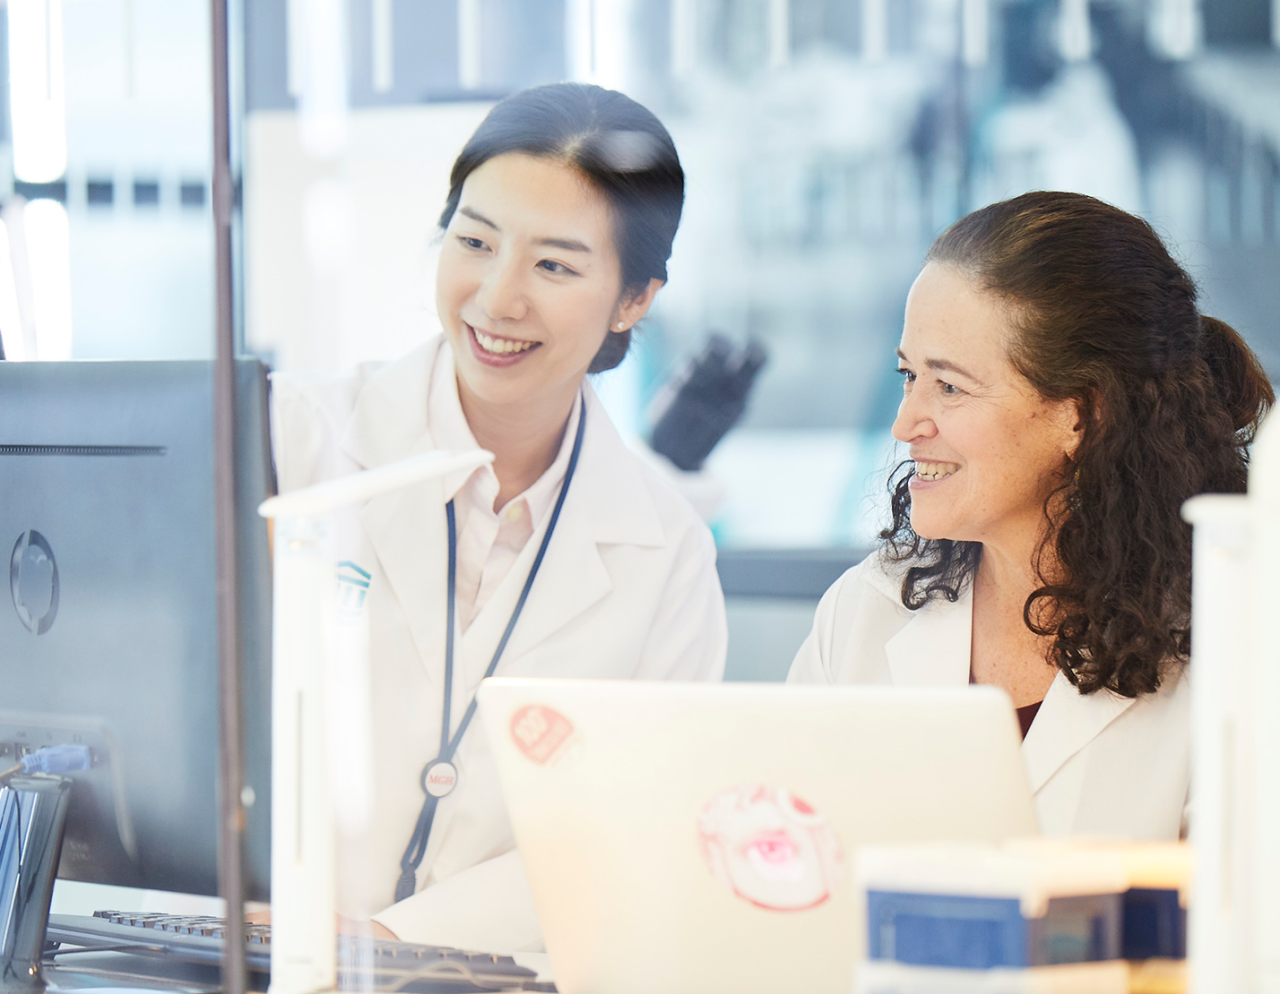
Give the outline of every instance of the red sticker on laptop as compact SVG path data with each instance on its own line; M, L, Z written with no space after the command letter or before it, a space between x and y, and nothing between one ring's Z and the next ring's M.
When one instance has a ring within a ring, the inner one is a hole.
M523 754L534 763L545 765L565 752L574 734L574 728L571 722L559 712L542 705L528 705L516 711L510 720L510 732L513 741Z
M738 897L766 910L798 911L816 907L831 897L842 874L844 859L839 842L828 822L806 802L782 788L749 783L718 793L702 810L698 827L703 856L713 876Z

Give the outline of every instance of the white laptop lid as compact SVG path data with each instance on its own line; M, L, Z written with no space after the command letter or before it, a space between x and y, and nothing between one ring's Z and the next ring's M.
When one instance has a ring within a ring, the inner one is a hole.
M840 687L496 678L481 684L481 709L559 989L564 994L849 992L853 963L865 945L865 926L855 908L851 880L856 845L921 839L998 840L1037 832L1015 715L1007 695L993 688Z

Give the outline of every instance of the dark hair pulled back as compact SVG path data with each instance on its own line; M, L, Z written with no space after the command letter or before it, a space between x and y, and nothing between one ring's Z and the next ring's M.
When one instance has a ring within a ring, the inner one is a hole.
M654 279L667 280L666 266L683 209L684 175L672 138L654 114L622 93L583 83L556 83L520 91L497 104L474 132L452 167L449 195L439 220L440 228L447 228L459 204L463 184L469 175L489 160L503 154L518 153L561 161L577 169L609 203L624 292L639 293ZM632 331L609 332L587 372L598 373L618 366L628 351Z
M1030 630L1053 639L1049 657L1084 694L1105 688L1129 698L1156 691L1168 666L1185 664L1190 648L1191 533L1179 513L1184 500L1204 492L1238 493L1247 489L1248 446L1275 396L1260 362L1230 325L1198 313L1196 286L1145 221L1088 196L1037 191L984 208L961 219L935 241L925 262L954 267L978 288L1008 304L1015 328L1008 354L1012 364L1048 401L1075 400L1084 428L1071 479L1045 501L1046 535L1036 566L1051 552L1052 574L1026 601L1023 618ZM903 463L890 476L892 525L881 533L889 560L908 564L902 588L903 605L915 610L937 596L954 601L978 568L981 544L919 538L910 528L910 463Z

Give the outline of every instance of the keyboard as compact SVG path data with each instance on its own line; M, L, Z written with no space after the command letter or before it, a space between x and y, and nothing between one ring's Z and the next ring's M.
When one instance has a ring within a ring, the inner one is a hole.
M403 942L338 935L339 987L441 994L449 992L533 990L554 991L554 985L535 983L537 973L516 963L512 957ZM50 914L46 934L47 942L59 944L53 955L67 954L66 945L102 952L115 951L203 964L221 964L225 934L225 920L211 917L97 911L92 917ZM249 970L265 974L270 969L270 925L245 924L246 960Z

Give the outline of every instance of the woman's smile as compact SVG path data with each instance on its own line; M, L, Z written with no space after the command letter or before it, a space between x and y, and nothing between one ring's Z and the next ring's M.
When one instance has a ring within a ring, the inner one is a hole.
M961 469L957 463L928 461L915 459L915 472L909 484L913 489L926 484L938 482L956 473Z
M490 334L463 321L468 332L473 354L481 362L492 367L500 368L516 364L528 354L540 346L542 342L514 339Z

